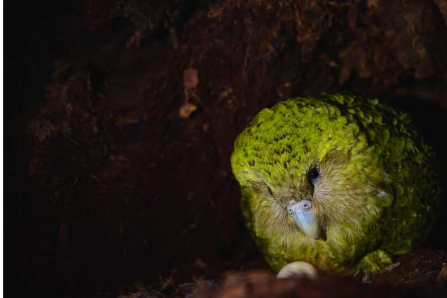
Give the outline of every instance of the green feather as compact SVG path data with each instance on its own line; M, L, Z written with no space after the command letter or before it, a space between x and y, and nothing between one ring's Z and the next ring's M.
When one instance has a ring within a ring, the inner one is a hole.
M263 109L237 138L231 160L233 172L241 187L241 206L247 225L272 268L278 270L288 263L295 261L305 261L313 264L324 270L377 270L392 262L392 256L408 252L422 243L430 231L440 199L438 180L431 166L433 158L432 150L412 127L410 119L407 114L399 112L375 99L370 99L348 94L335 94L295 98L278 103L270 109ZM289 202L299 200L310 197L324 234L323 238L315 240L302 233L284 209ZM313 187L308 179L308 171L316 166L321 169L321 177Z

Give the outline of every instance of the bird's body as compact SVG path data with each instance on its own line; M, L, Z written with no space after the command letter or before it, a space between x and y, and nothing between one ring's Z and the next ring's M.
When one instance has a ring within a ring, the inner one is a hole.
M334 94L310 98L295 98L281 102L270 109L263 109L237 138L231 161L234 174L241 187L241 206L247 225L272 268L276 270L293 261L305 261L325 270L379 270L392 261L392 256L405 253L423 242L431 227L440 198L436 176L431 166L432 155L431 148L422 141L416 131L411 128L409 117L375 100L346 94Z

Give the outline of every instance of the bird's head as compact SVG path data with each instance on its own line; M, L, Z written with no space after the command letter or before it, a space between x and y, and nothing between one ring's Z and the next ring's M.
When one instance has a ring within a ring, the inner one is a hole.
M271 233L293 235L300 237L306 236L315 240L325 240L329 238L350 237L351 234L360 234L361 229L379 215L381 204L371 204L372 200L387 195L377 186L385 180L372 146L368 146L365 135L354 122L349 120L335 103L331 104L321 100L304 98L299 100L290 100L282 102L271 109L263 109L236 140L232 161L233 171L242 188L250 197L250 207L254 216L253 221L264 222L263 227Z

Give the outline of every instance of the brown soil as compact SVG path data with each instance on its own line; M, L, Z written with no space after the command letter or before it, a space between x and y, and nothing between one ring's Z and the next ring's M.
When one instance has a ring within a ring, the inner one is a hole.
M84 0L80 1L5 1L5 218L5 275L12 283L5 283L7 291L25 293L29 296L85 297L114 297L136 291L141 295L191 295L199 279L207 283L198 297L214 295L229 283L219 282L225 272L268 268L244 227L238 208L239 192L228 163L235 137L259 110L288 97L343 90L352 90L387 100L412 114L438 154L442 184L447 185L444 129L447 125L447 4L440 0L383 1L379 0L359 1L204 1ZM427 247L434 249L447 249L443 230L447 220L442 216ZM308 284L331 290L334 284L343 284L347 277L325 276ZM281 284L279 291L301 281L276 281L270 273L253 273L262 277L254 283ZM352 287L373 296L390 285L361 286L350 280ZM438 267L428 270L439 272L446 255L424 253ZM399 284L397 277L381 275L392 284ZM247 283L247 276L236 277L237 285ZM438 283L427 291L443 292ZM298 297L304 293L294 292L283 297ZM408 295L394 288L392 295ZM428 269L419 264L410 268Z

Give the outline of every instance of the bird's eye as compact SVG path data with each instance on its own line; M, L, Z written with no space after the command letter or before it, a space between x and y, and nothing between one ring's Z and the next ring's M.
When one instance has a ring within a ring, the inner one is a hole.
M308 174L309 180L313 186L316 183L320 176L320 172L318 168L316 167L312 167L309 172Z

